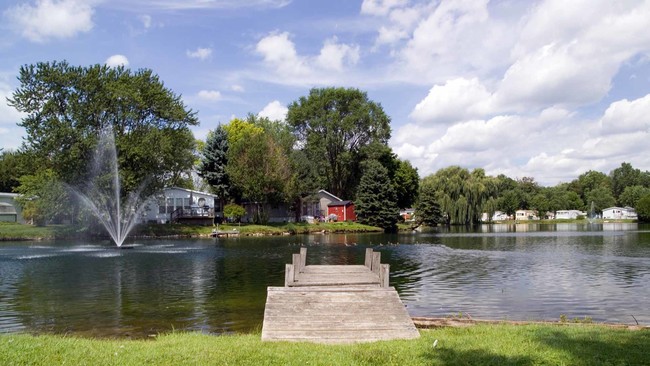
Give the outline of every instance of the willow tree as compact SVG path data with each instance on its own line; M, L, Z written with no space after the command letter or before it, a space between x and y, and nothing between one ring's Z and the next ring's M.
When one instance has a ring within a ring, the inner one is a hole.
M484 169L476 169L471 172L467 169L452 165L424 178L421 184L430 188L419 193L434 195L446 220L446 224L472 224L480 222L482 213L491 198L495 197L497 184L495 179L485 175Z

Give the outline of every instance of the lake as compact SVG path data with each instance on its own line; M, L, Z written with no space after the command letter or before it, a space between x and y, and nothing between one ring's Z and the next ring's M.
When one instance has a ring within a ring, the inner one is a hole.
M206 239L126 240L133 249L117 249L110 242L0 242L0 332L75 334L83 336L144 338L175 329L220 334L261 329L267 286L283 286L285 266L302 245L308 247L307 264L362 264L366 247L372 247L381 252L383 263L390 263L390 285L396 287L411 316L448 316L460 314L474 318L518 320L557 320L564 314L568 319L589 317L595 321L650 325L650 225L604 223L599 225L579 224L533 225L486 225L470 230L464 228L438 229L430 232L389 235L377 234L346 234Z

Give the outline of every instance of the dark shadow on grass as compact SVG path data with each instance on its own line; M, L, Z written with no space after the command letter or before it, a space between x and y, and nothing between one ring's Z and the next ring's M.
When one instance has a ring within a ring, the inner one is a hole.
M536 332L536 337L541 344L564 351L568 356L570 364L575 365L650 365L650 331L646 330L621 330L614 333L610 330L604 331L598 327L588 327L575 333L571 333L555 330L541 330Z
M527 356L506 356L493 353L483 349L462 351L444 348L432 348L431 350L421 355L427 364L438 365L496 365L534 365L533 359Z

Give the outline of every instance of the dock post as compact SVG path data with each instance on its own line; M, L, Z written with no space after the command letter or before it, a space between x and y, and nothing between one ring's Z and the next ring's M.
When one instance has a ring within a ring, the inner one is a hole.
M305 268L306 264L307 247L301 247L300 250L300 265L299 272L303 272Z
M373 252L372 260L371 271L378 275L379 275L380 271L380 267L381 253L379 252Z
M388 264L381 264L381 267L379 275L380 281L380 287L385 287L385 288L389 287L389 269L390 265Z
M295 278L294 265L292 264L286 264L285 267L285 287L289 287L290 286L295 282Z
M301 255L299 254L293 254L292 257L292 265L293 263L295 273L300 273L301 271L301 265L300 267L301 259Z
M364 265L370 269L371 269L372 265L372 261L373 249L371 248L366 248L365 256L365 260Z

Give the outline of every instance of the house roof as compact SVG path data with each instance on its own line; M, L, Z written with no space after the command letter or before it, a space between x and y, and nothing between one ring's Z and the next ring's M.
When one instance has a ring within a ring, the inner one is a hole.
M188 189L184 188L176 187L167 187L162 190L168 190L173 189L178 190L185 191L190 193L199 194L216 198L220 197L219 196L211 193L193 190Z
M343 201L342 199L323 189L321 189L317 192L320 194L324 194L328 196L334 200L337 201Z
M347 200L343 201L341 201L329 203L328 206L328 207L345 206L351 205L353 204L351 201Z

